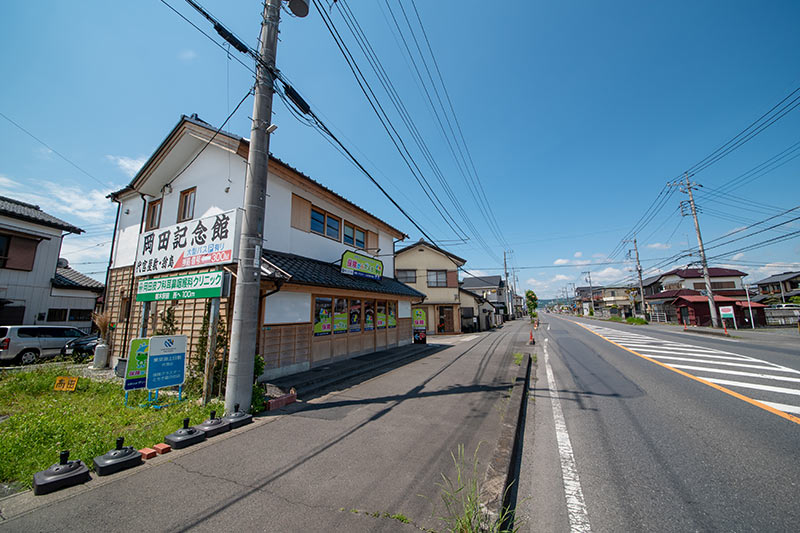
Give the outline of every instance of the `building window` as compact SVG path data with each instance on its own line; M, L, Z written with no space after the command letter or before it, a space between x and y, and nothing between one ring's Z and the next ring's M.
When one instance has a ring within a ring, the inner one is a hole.
M345 222L343 226L343 243L362 249L365 249L365 238L366 232L362 229L347 222Z
M162 201L159 199L150 202L147 207L147 213L145 225L145 231L149 231L153 229L159 228L161 211Z
M326 236L327 236L338 241L340 240L340 234L341 220L337 218L327 214L326 221Z
M445 270L427 270L427 287L447 287L446 272Z
M67 314L68 310L66 309L50 308L48 311L46 320L49 322L59 322L67 320Z
M89 321L92 319L92 309L70 309L69 314L68 321L80 321L82 322Z
M315 300L315 305L313 331L314 336L330 335L332 331L332 298L328 297L317 297Z
M333 323L333 334L343 334L348 332L348 311L347 298L334 298Z
M11 237L7 235L0 235L0 268L5 268L6 264L6 260L8 259L8 255Z
M325 224L325 213L313 208L311 210L311 222L310 227L311 231L320 234L324 234Z
M386 301L378 301L376 307L376 325L378 329L386 329Z
M118 317L118 321L126 320L130 317L131 303L130 298L122 298L121 300Z
M196 187L195 187L182 191L180 194L177 222L182 222L190 220L194 217L194 213L196 192Z
M398 269L396 275L396 279L401 282L406 283L416 283L416 270L410 269Z
M364 300L364 331L373 331L375 327L375 304L374 300Z
M313 206L310 210L310 231L330 238L337 241L341 241L341 230L342 222L341 218L332 215L323 210Z
M362 317L361 301L352 299L350 300L349 317L349 332L361 332L361 315Z

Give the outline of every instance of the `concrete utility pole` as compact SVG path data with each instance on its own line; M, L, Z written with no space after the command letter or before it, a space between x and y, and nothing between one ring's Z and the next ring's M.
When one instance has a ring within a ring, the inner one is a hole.
M510 313L509 296L509 290L508 273L506 259L506 251L504 251L504 263L505 285L506 287L505 296L507 313L509 313L509 316L513 316L513 313Z
M646 319L646 308L645 304L643 284L642 277L642 268L640 262L638 250L637 240L635 237L632 241L634 245L635 256L636 262L640 295L642 300L642 313ZM630 240L625 242L631 242Z
M590 304L592 312L594 312L593 290L592 285L591 276L591 272L590 271L586 271L581 273L587 275L586 279L589 284L590 292L589 294L590 298Z
M709 272L698 220L696 208L692 192L696 185L691 183L689 179L688 173L685 174L685 188L684 192L688 193L691 210L695 225L702 267L703 275L705 282L710 311L712 322L712 326L715 328L719 327L719 320L712 290Z
M239 404L243 410L248 411L251 404L255 353L258 328L261 262L268 169L269 135L267 128L271 123L274 78L270 70L275 65L281 0L265 0L260 37L260 60L256 64L256 81L247 174L245 180L244 218L239 245L239 255L232 322L230 354L226 386L225 408L228 413L233 412L235 404Z

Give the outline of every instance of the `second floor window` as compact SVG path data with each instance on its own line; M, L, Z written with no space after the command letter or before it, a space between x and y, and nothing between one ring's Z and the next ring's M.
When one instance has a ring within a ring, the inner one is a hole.
M362 249L365 249L365 231L349 223L345 222L343 226L344 230L343 235L343 243Z
M341 219L313 206L310 211L310 231L323 235L335 240L340 241L341 237L340 233L341 229Z
M427 287L447 287L446 270L427 270Z
M398 269L396 277L398 281L405 283L416 283L416 270L406 269Z
M147 207L147 213L145 227L145 231L147 231L158 228L160 223L161 205L161 199L150 202Z
M180 196L177 222L181 222L192 219L194 215L195 200L196 194L196 188L191 188L181 192Z

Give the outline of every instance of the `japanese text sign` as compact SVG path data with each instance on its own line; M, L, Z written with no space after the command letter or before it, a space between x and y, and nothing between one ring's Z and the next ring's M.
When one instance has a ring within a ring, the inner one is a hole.
M734 313L733 306L720 306L719 309L720 309L720 313L722 318L734 318Z
M170 277L142 280L138 282L136 301L151 301L208 298L221 297L224 281L223 271L214 271L197 274L192 274Z
M412 314L413 320L413 330L426 330L427 328L426 312L422 309L414 309Z
M56 378L56 382L54 386L54 390L59 391L75 391L78 381L78 377L71 377L59 376Z
M145 388L146 382L147 364L149 341L147 338L136 338L131 340L128 355L125 371L123 385L123 389L127 391L141 389Z
M381 280L383 268L383 263L379 260L372 258L351 251L347 251L343 253L341 260L341 272L345 274L364 277L377 280Z
M237 254L239 230L241 226L241 210L231 210L222 213L195 220L186 221L174 225L145 232L140 235L134 272L137 277L160 273L232 263L238 259Z
M150 338L146 385L147 390L153 390L173 386L182 385L185 379L186 355L187 337L183 335L172 335L168 336L155 336Z

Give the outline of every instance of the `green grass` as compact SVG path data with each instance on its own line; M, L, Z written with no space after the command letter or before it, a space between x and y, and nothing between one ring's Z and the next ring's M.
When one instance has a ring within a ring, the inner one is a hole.
M520 366L522 362L523 358L523 354L518 352L514 352L516 353L513 353L513 361L515 365Z
M627 323L637 325L644 325L648 324L647 320L644 319L640 317L628 317L626 320Z
M617 322L623 322L623 320L621 317L614 315L613 315L607 320Z
M71 450L70 459L81 459L91 468L93 457L103 454L114 447L116 437L123 436L126 444L137 448L148 447L163 441L164 436L182 427L182 419L189 416L191 425L206 419L213 408L222 413L223 406L215 401L204 407L188 400L159 410L138 407L146 398L146 391L135 391L129 394L128 404L137 408L127 408L123 405L124 393L119 383L100 382L81 377L75 392L53 391L56 376L69 374L67 369L52 368L23 372L0 372L0 414L7 414L11 417L0 425L0 482L18 482L27 487L31 487L33 474L58 462L59 450Z

